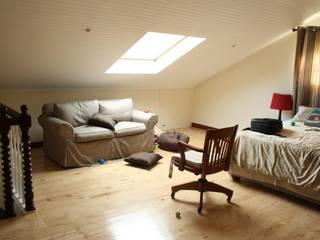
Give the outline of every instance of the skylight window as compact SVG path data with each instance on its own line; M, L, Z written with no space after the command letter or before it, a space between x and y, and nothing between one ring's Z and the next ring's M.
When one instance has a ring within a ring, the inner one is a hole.
M147 32L144 36L135 43L126 53L122 55L120 59L113 64L105 73L110 74L157 74L171 64L195 47L207 39L204 38L180 35L151 32Z

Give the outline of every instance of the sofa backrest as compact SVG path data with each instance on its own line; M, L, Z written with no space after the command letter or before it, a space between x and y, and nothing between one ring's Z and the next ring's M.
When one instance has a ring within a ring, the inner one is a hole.
M133 106L133 102L131 98L127 98L127 99L104 100L99 101L100 105L99 112L100 112L111 117L112 118L117 121L131 121L132 117Z
M53 116L54 116L65 121L69 123L73 126L75 127L87 124L89 118L95 114L99 111L99 102L96 100L93 100L89 101L79 101L63 103L58 103L54 104L53 109Z
M63 120L69 123L75 127L87 124L89 118L98 112L105 114L117 121L131 121L132 117L133 106L133 102L131 98L125 99L104 100L98 101L99 100L82 101L78 101L62 103L50 103L42 105L42 115L53 116Z

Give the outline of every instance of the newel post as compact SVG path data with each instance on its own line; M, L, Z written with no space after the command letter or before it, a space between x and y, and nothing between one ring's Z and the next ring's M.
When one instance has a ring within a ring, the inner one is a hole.
M9 120L7 116L7 111L4 107L0 107L0 131L2 147L1 151L2 155L2 160L1 158L2 164L3 185L4 193L5 216L6 217L12 217L16 216L14 209L13 191L12 180L12 171L10 157L9 134L10 128L10 124Z
M19 123L22 135L21 134L22 147L23 159L24 181L24 187L26 207L26 211L31 211L35 210L34 203L34 198L32 180L32 168L30 146L30 141L29 130L31 127L31 118L29 114L27 114L28 108L25 104L20 107L21 111L21 114L19 119Z

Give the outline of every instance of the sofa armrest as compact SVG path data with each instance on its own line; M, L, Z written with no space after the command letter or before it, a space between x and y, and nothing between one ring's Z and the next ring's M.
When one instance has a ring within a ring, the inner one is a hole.
M151 130L156 125L158 121L158 117L157 115L152 113L148 113L138 110L133 110L132 113L132 121L136 122L140 122L145 124L148 130Z
M74 133L73 126L69 123L65 121L58 118L49 116L41 115L38 119L39 124L44 128L42 129L48 129L53 132L62 137L68 139L74 139Z

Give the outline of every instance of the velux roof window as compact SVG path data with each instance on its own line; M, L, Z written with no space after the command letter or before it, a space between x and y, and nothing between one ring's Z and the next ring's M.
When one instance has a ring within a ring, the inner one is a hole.
M180 35L152 32L147 32L144 36L137 41L129 50L122 55L120 59L115 62L110 68L106 70L105 74L157 74L195 47L207 39L198 37Z

